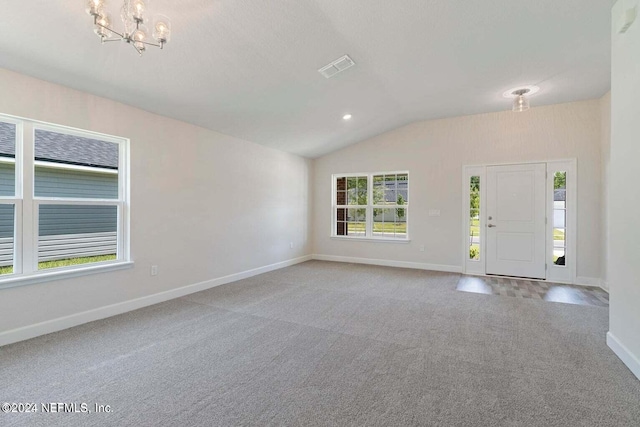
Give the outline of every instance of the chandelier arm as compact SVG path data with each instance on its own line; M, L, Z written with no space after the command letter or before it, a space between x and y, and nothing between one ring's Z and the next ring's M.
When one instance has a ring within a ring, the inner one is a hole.
M135 44L131 44L141 57L143 54L143 53Z
M100 23L97 22L94 24L109 31L117 35L121 38L125 38L124 35L106 26L100 24Z
M161 44L157 44L149 42L141 41L137 41L140 43L151 46L158 47L162 48L162 46Z
M119 38L115 39L105 39L104 38L103 43L110 42L122 41L124 39L122 38Z

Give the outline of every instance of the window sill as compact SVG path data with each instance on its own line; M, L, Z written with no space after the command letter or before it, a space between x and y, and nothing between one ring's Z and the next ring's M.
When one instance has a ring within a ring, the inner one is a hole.
M135 265L133 261L114 262L83 267L59 269L45 272L40 272L29 275L21 275L17 276L9 275L0 279L0 289L3 289L45 282L66 279L107 272L131 268Z
M402 239L383 238L369 237L349 237L335 236L331 236L332 241L333 240L356 241L376 242L381 243L391 243L406 244L411 242L410 238Z

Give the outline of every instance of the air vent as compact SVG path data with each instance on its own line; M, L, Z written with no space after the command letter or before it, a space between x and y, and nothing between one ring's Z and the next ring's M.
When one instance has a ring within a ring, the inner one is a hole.
M345 55L322 68L318 70L326 79L330 78L343 71L355 65L354 61L347 55Z

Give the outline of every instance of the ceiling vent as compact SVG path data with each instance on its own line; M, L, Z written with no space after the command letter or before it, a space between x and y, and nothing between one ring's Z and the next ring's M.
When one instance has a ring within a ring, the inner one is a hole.
M345 55L329 64L318 70L324 77L328 79L345 70L355 65L354 61L347 55Z

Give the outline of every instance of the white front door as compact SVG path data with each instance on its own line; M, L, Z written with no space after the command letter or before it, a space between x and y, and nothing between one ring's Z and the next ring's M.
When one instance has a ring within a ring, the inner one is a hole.
M486 234L486 274L546 279L545 258L545 227L546 209L545 196L546 164L526 164L524 165L494 166L487 168L487 201L485 213Z

